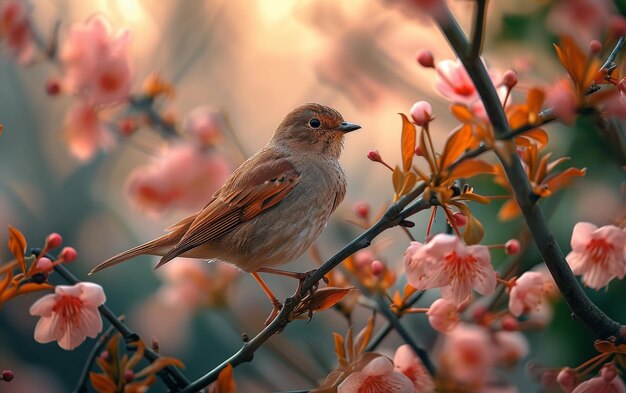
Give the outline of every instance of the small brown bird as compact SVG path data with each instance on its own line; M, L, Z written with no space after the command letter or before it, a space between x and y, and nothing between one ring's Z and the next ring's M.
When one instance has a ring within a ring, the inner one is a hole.
M359 125L344 121L342 115L332 108L312 103L296 108L281 121L267 145L237 168L203 209L167 228L168 233L156 239L121 253L96 266L91 273L101 270L142 254L161 255L161 259L156 268L179 256L224 261L254 275L275 305L277 301L256 272L261 271L280 274L285 272L268 268L290 262L306 251L319 235L332 213L343 199L346 191L346 178L338 161L345 133L359 129Z

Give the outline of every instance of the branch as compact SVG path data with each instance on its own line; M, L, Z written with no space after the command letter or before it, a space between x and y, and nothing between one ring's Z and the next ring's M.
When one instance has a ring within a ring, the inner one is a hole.
M487 0L477 0L476 3L477 8L474 22L473 27L471 45L471 51L470 56L476 57L480 56L482 49L483 40L485 28L485 17L487 2Z
M91 368L95 359L105 346L109 338L115 330L114 326L110 326L105 333L100 336L88 356L86 360L82 371L76 386L73 392L76 393L84 393L88 392L86 384Z
M426 351L418 345L400 322L397 316L390 308L384 299L379 294L376 298L376 302L378 306L378 310L384 315L388 322L398 333L406 343L410 345L413 350L421 360L431 376L435 376L436 372L435 368L430 359Z
M621 36L617 42L614 48L608 57L606 61L599 70L602 70L606 69L609 73L609 74L616 68L616 64L614 62L625 42L625 36Z
M547 222L541 209L532 199L533 193L528 179L516 154L510 153L505 157L500 151L498 154L522 212L539 251L550 271L565 300L576 317L599 338L606 338L612 336L619 336L620 324L610 318L593 303L587 296L570 269L554 236L548 227ZM476 56L467 56L469 45L465 36L454 17L446 10L436 15L438 24L474 82L490 119L496 136L506 135L512 133L494 87L480 58ZM506 142L510 151L515 152L515 145L511 142Z
M106 304L102 304L98 309L102 316L107 319L114 328L121 333L127 343L140 340L139 336L131 330L122 322L118 318ZM159 374L171 390L176 391L188 385L189 382L179 369L173 366L166 366ZM77 284L81 281L76 278L67 268L62 265L57 265L53 268L59 275L71 284ZM148 347L145 347L144 356L148 361L152 362L160 358L159 354ZM50 259L54 259L53 255L46 255Z
M216 380L221 370L229 364L233 367L252 360L255 352L266 341L275 334L281 332L291 321L291 314L304 296L329 272L345 259L357 251L369 246L374 238L384 231L398 225L409 216L404 209L410 203L422 194L426 185L422 182L411 192L389 207L384 215L371 227L345 246L303 281L300 292L286 299L280 312L268 326L247 342L234 354L211 371L187 386L181 393L190 393L195 392L207 386L212 382ZM416 202L412 206L411 211L418 212L420 208L416 206L421 206L422 210L428 208L429 204L425 202L420 203Z
M380 329L374 337L370 341L366 347L364 351L372 351L377 348L386 336L393 330L393 325L389 322L387 322L384 327ZM407 300L403 306L399 311L402 311L410 307L416 303L425 293L425 291L417 291L412 294Z

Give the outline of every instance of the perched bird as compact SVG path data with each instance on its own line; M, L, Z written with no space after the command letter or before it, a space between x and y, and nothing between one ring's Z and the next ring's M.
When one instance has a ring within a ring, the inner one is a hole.
M141 254L162 255L156 268L179 256L224 261L254 275L274 304L275 300L256 272L261 271L277 273L283 272L271 268L291 261L306 251L319 235L332 213L343 199L346 191L346 178L338 160L341 152L344 134L362 127L345 121L340 113L333 109L322 105L311 103L298 107L285 116L266 145L236 169L203 209L167 228L167 234L114 256L94 268L92 273L117 264Z

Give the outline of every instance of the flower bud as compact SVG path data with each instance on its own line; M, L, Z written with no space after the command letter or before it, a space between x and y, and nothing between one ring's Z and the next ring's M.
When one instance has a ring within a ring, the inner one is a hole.
M502 80L503 85L507 87L509 90L513 88L517 83L518 81L516 72L512 70L508 70L504 72Z
M596 40L591 40L589 44L589 48L590 52L592 55L597 54L602 50L602 45L600 41Z
M51 96L57 96L61 91L61 85L58 79L56 78L51 78L46 82L45 89L47 94Z
M419 126L424 126L428 124L432 119L432 107L428 102L424 101L419 101L414 104L411 109L410 113L414 123Z
M121 134L125 136L129 136L133 134L138 128L137 122L134 119L130 118L125 118L120 121L118 125L119 130Z
M612 364L609 363L604 366L601 370L601 376L604 381L608 383L609 382L613 381L617 376L617 372L615 368Z
M355 203L353 207L353 209L357 216L361 217L359 218L367 219L369 215L369 210L370 208L368 203L364 201L360 201L356 203Z
M370 150L367 155L368 159L375 162L382 162L382 158L380 154L377 150Z
M424 49L420 49L416 54L416 59L417 63L423 67L428 68L434 68L434 58L432 52L428 50Z
M466 225L468 221L468 220L467 216L462 213L458 212L452 214L452 216L453 223L451 223L455 225L458 227L462 227Z
M48 273L52 271L53 267L53 263L49 258L43 257L42 256L37 263L36 268L39 270L43 271L44 273Z
M77 253L75 249L72 247L65 247L63 249L59 255L59 259L61 259L66 262L70 262L74 261L77 257Z
M3 381L9 382L13 379L15 375L14 374L11 370L3 370L0 374L0 380L5 380Z
M568 392L572 392L576 385L576 374L575 370L571 369L572 368L564 367L557 375L556 380L559 385L563 391Z
M515 331L519 330L519 323L517 319L509 315L507 315L501 319L501 328L506 331Z
M385 268L384 264L381 261L377 260L373 260L370 265L371 273L375 276L379 276L384 272Z
M46 244L48 249L53 249L59 247L62 243L62 237L60 234L56 233L52 233L47 236L46 240Z
M511 239L505 243L505 253L508 255L513 255L517 254L520 250L521 246L520 247L520 242L516 239Z
M127 369L126 371L125 369L123 376L126 383L130 383L131 382L135 379L135 375L133 371Z

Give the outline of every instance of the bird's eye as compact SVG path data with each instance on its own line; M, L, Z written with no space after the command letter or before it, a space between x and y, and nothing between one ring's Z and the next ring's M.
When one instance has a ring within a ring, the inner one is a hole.
M320 119L314 118L309 121L309 125L313 128L319 128L321 125Z

